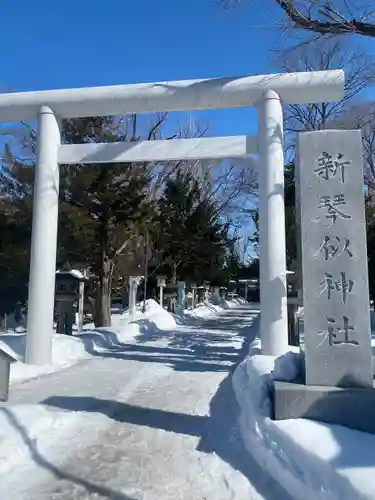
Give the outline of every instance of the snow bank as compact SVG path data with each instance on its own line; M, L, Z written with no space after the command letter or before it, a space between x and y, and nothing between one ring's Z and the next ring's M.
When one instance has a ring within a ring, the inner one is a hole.
M222 306L213 304L207 300L206 300L202 303L198 304L196 308L194 310L190 311L192 317L206 319L214 318L224 310Z
M273 357L256 354L261 347L258 339L251 347L250 356L239 365L233 376L233 386L241 409L240 426L246 448L261 466L266 470L297 500L373 500L375 496L375 436L342 427L315 422L303 419L272 421L270 417L271 413L270 388L272 378L289 381L294 379L300 369L300 359L297 353L291 352L277 359Z
M43 481L45 469L58 470L58 465L64 461L71 451L73 442L76 449L79 447L84 448L92 441L99 438L100 434L110 425L110 419L105 415L93 412L89 414L81 411L67 411L40 405L17 405L0 408L0 498L10 498L19 496L9 493L19 486L20 477L27 477L28 489ZM35 463L41 466L35 469Z
M217 317L217 315L221 313L226 309L238 307L238 305L243 305L248 303L242 298L237 298L229 300L224 299L220 298L219 304L214 304L209 300L199 303L195 309L190 311L184 311L184 314L191 317L203 319L209 319Z
M30 448L38 442L38 450L42 441L44 444L43 449L48 442L51 445L56 444L56 440L61 440L69 431L77 426L77 420L82 419L82 415L77 412L61 412L38 405L19 405L11 408L7 407L0 408L0 475L6 474L19 464L29 459L30 453ZM46 435L46 429L49 429Z
M220 304L224 309L228 309L235 308L239 306L248 304L248 303L245 299L241 297L237 297L230 300L225 299L221 299Z
M128 312L112 316L112 326L108 328L96 328L88 324L83 333L72 336L67 336L53 333L52 348L52 365L34 366L23 363L26 341L26 333L9 333L0 336L0 348L15 357L18 361L12 364L10 378L11 384L20 381L56 371L71 365L78 361L99 353L109 347L118 345L125 341L132 341L138 335L152 334L154 330L171 330L176 327L176 322L172 314L163 309L153 300L147 300L146 305L146 313L142 312L142 304L138 304L134 322L132 322Z
M52 361L51 365L36 366L23 363L23 359L26 345L26 332L14 332L0 335L0 348L14 357L18 361L11 366L10 380L11 384L42 375L54 372L69 366L81 360L89 358L94 354L98 354L109 347L114 347L124 342L133 342L137 336L150 337L158 330L171 331L177 327L176 316L163 309L156 301L151 299L146 301L146 312L142 313L143 303L137 304L136 313L133 322L128 311L112 315L112 325L108 328L96 328L92 325L87 325L82 333L69 336L58 334L52 331ZM186 316L190 318L205 319L212 319L229 307L234 307L239 304L244 303L243 299L235 299L231 301L225 301L220 305L213 305L208 300L191 311L179 311L178 316Z

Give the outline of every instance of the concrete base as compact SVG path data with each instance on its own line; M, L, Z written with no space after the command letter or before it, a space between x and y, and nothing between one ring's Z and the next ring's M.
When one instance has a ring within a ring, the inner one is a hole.
M304 418L331 424L341 425L353 429L369 433L375 434L375 389L367 388L344 388L306 385L302 383L274 381L273 405L274 419L278 420L298 418Z

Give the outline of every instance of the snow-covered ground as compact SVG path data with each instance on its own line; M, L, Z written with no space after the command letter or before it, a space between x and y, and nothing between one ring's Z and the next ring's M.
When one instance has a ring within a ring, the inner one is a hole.
M92 325L86 325L83 333L72 336L59 335L53 332L52 353L52 364L44 366L33 366L22 363L26 344L26 334L23 330L0 335L0 348L15 358L18 362L11 365L11 383L20 382L27 379L54 372L67 367L81 360L90 358L94 354L100 353L104 349L115 346L119 342L133 339L151 329L159 329L168 330L176 327L175 317L160 307L154 300L148 300L146 304L146 313L141 312L142 304L138 305L135 317L133 322L127 311L122 314L113 314L112 319L112 326L108 328L96 328Z
M250 356L239 365L233 376L233 383L237 399L241 408L240 425L245 446L261 467L269 472L293 497L300 500L375 500L375 435L363 433L339 426L325 424L302 419L293 419L275 422L271 420L270 389L272 378L289 381L295 380L298 368L298 356L292 352L278 359L268 356L260 355L261 349L260 341L255 339L250 348Z
M47 371L34 367L33 373L20 361L13 365L9 403L0 407L0 498L36 500L106 498L122 500L243 500L248 499L289 500L288 496L272 478L256 464L245 450L237 427L238 409L232 388L231 375L236 365L246 353L257 329L258 311L246 304L223 303L213 309L210 304L201 305L197 310L172 316L150 300L147 312L133 323L124 315L114 316L111 329L88 331L77 337L53 336L53 364ZM5 336L2 345L21 360L24 341L21 336Z

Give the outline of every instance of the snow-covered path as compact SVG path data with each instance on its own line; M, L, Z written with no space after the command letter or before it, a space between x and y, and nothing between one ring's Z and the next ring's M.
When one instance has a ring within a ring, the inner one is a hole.
M287 496L271 478L256 465L244 450L236 424L238 409L233 393L230 375L235 366L247 351L258 321L248 305L227 311L215 320L198 321L193 325L181 325L175 332L155 331L130 343L121 343L65 370L38 378L13 387L9 404L0 410L1 419L19 432L20 452L25 454L25 460L11 462L12 450L9 450L9 463L0 466L0 498L38 500L109 499L128 500L287 500ZM28 409L38 407L47 425L37 424L31 437L26 429Z

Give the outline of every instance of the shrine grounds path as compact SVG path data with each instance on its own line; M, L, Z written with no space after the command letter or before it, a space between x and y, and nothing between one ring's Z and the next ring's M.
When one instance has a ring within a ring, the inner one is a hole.
M218 318L207 320L187 319L173 332L151 330L130 343L118 343L67 369L13 386L9 403L0 409L19 434L20 449L8 453L23 453L25 458L0 477L0 498L16 500L64 500L87 499L150 500L290 500L286 493L258 466L244 449L237 425L238 408L232 388L231 373L248 352L249 344L258 330L258 313L249 305L226 310ZM20 405L37 405L56 416L55 425L46 429L44 439L29 435L13 410Z

